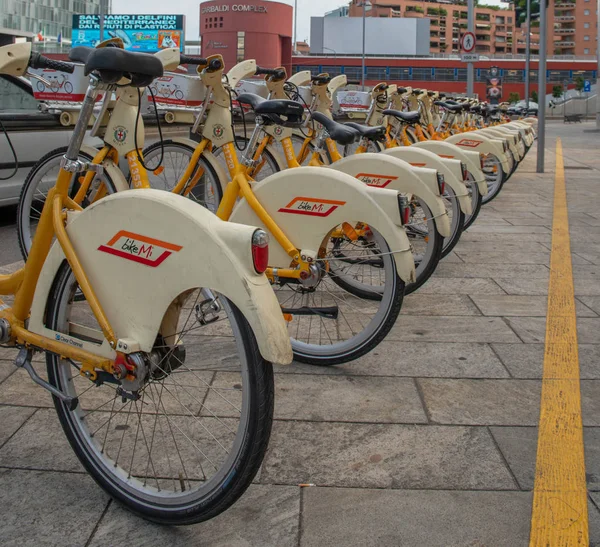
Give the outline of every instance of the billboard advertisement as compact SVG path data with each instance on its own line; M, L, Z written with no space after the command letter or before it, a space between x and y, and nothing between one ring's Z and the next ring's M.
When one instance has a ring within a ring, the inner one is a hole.
M184 35L185 15L104 15L104 40L116 37L123 39L126 50L150 53L166 48L177 47L184 52ZM100 41L100 15L73 15L72 47L81 46L95 47Z

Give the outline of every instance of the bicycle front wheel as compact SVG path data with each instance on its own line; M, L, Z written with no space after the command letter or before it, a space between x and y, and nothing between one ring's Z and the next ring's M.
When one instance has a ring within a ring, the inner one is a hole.
M72 412L56 397L54 402L61 424L71 446L86 470L107 493L138 515L163 524L192 524L212 518L230 507L250 485L263 460L270 434L274 404L274 388L272 368L260 355L252 330L239 310L223 296L204 289L186 292L177 299L178 319L171 327L176 332L160 332L150 354L137 353L136 372L141 380L141 387L133 390L107 374L92 382L80 374L81 364L52 354L47 355L48 378L53 385L80 401ZM75 301L73 297L79 287L66 261L56 277L48 304L49 327L74 339L100 343L104 337L86 301ZM219 309L217 319L206 324L201 318L207 294L211 295L210 309Z
M33 166L26 179L21 191L17 213L17 228L19 244L24 260L27 260L43 207L49 190L55 186L60 169L60 163L67 150L66 146L51 151L44 156ZM105 172L100 175L96 175L87 195L80 205L84 208L93 201L98 191L104 189L109 194L116 192L115 186L108 174ZM72 175L69 191L70 198L74 198L86 173L82 172ZM80 150L78 157L82 162L91 162L94 157Z
M471 226L475 221L480 213L483 200L483 197L471 173L468 173L467 186L470 195L472 208L472 213L469 215L465 215L463 230L465 230Z
M459 240L463 230L465 215L461 208L456 194L450 185L446 184L444 193L442 196L450 222L450 235L444 239L442 253L442 257L447 256L457 244Z
M149 185L153 188L172 192L182 178L188 167L195 150L192 146L170 140L156 142L145 149L143 153L144 161L148 169ZM191 199L215 213L223 196L222 185L228 181L220 181L217 172L204 157L200 156L190 176L181 189L181 194ZM160 166L161 155L163 160Z

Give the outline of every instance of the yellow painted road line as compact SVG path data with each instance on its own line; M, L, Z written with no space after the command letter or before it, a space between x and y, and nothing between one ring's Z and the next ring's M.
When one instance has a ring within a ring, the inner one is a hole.
M531 526L530 546L542 547L567 546L589 546L587 498L581 408L579 363L574 293L569 232L566 189L561 140L557 139L551 260L541 403L534 491Z

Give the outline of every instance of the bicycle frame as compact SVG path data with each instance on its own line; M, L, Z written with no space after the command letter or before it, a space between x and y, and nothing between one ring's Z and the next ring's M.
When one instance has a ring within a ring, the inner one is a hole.
M0 276L0 295L15 295L13 306L9 307L0 300L1 333L10 344L48 352L81 362L80 372L93 381L97 378L97 368L112 375L116 358L138 351L151 352L158 332L174 332L178 313L169 311L182 293L198 287L209 287L229 297L247 318L253 330L263 357L271 362L288 364L292 357L287 328L280 314L278 304L266 276L255 273L250 246L255 227L217 222L211 213L187 199L155 190L138 193L119 192L100 201L83 210L68 194L73 174L91 169L96 173L105 167L121 189L127 186L124 176L112 162L115 146L120 146L141 186L149 186L146 170L136 162L134 139L125 125L120 125L118 103L107 129L106 147L98 153L95 164L85 165L77 158L100 90L109 92L114 88L101 83L93 74L74 131L57 178L56 186L48 192L25 267L12 274ZM46 328L46 305L59 269L66 258L101 330L101 344L89 341L76 325L76 338ZM10 46L10 61L6 62L0 49L1 72L15 73L15 65L28 67L31 44ZM118 247L126 238L145 247L145 258L131 258ZM193 249L198 241L203 241L203 248L211 257L211 268L202 257L189 252L179 253L184 248ZM118 256L117 269L107 264L106 253ZM148 288L161 286L152 299L148 299ZM140 263L150 267L140 280ZM158 216L163 221L158 229L153 221ZM132 109L125 96L121 107ZM145 321L135 320L139 313Z

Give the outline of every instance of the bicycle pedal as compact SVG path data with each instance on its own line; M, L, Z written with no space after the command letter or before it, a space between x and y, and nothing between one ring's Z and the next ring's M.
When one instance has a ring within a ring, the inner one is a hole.
M78 398L69 396L56 388L41 378L37 373L31 363L33 352L31 349L25 348L21 348L15 360L15 365L19 368L24 368L28 373L33 381L51 393L51 394L59 399L72 411L76 409L78 405Z

